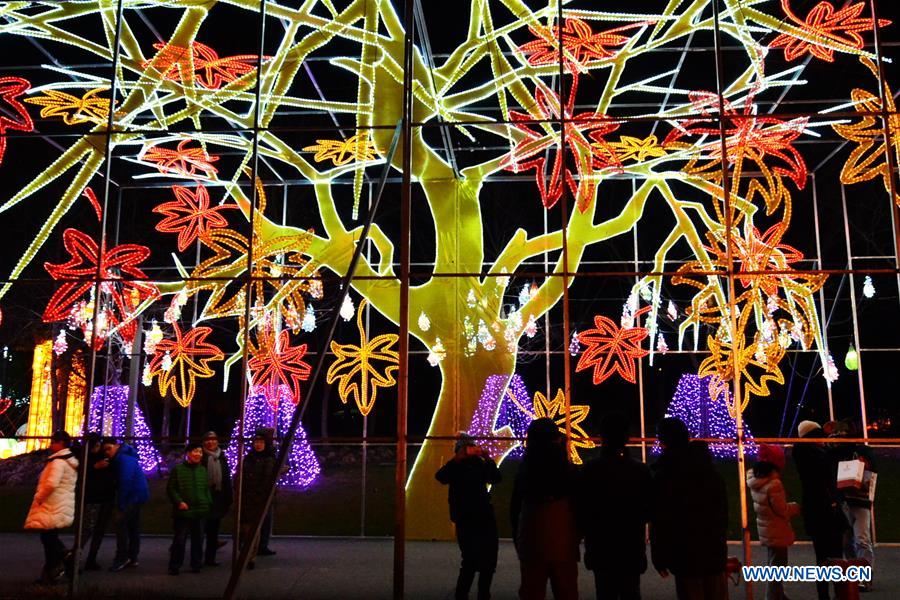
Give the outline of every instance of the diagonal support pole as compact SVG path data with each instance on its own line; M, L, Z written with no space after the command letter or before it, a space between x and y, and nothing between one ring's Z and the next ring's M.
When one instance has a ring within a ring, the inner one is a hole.
M255 518L249 539L243 541L236 563L233 568L223 597L227 600L235 599L240 580L248 564L251 541L259 534L262 522L272 503L279 475L287 462L297 430L308 402L294 412L289 428L279 450L273 479L268 485L268 494L263 508ZM398 147L403 121L397 123L385 161L384 169L378 183L377 190L346 273L341 279L341 292L336 306L341 306L349 293L350 284L364 248L387 181L393 159ZM306 394L307 399L311 398L321 375L327 354L326 350L330 345L335 333L339 317L337 310L330 321L328 333L322 351L318 353L315 367Z

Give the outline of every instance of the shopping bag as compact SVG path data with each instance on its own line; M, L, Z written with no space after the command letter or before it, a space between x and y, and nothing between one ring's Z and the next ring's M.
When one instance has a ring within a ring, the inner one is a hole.
M843 489L852 488L861 489L865 471L865 462L861 460L853 460L841 461L838 463L837 476L837 489Z

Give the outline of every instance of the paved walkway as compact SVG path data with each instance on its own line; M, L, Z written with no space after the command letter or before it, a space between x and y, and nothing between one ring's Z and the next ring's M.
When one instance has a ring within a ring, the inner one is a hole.
M245 598L294 598L306 600L331 599L389 599L392 591L392 540L386 539L276 538L271 542L278 556L258 558L256 570L247 572L242 583L241 596ZM150 598L220 598L226 584L229 567L223 566L207 569L198 575L187 571L176 577L166 575L169 539L153 536L144 540L139 567L118 573L92 572L84 574L84 596L88 598L124 598L131 600ZM458 551L455 544L446 542L408 542L407 547L407 599L450 600L458 567ZM0 570L0 598L64 597L65 585L50 588L31 584L39 569L42 558L41 546L35 534L2 534L0 538L3 560ZM900 548L879 548L877 554L880 567L874 592L863 596L864 600L883 600L900 597ZM498 571L493 588L495 600L516 599L518 567L512 544L507 541L501 543ZM671 579L663 580L654 573L647 573L642 579L643 599L674 599L674 586ZM814 584L788 584L786 590L792 600L815 600ZM811 546L803 545L791 549L791 564L812 564ZM589 573L582 570L579 584L583 598L593 598L593 581ZM114 541L108 538L99 556L103 565L110 564ZM746 598L742 587L730 587L732 600ZM223 561L230 557L230 545L222 550ZM755 547L754 552L757 561L763 557L762 549ZM740 555L739 547L733 546L730 553ZM757 600L765 598L760 589L755 595Z

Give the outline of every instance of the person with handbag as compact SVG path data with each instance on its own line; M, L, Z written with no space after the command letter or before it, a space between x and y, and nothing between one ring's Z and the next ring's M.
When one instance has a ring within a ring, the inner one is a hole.
M788 548L795 542L795 535L789 519L800 515L800 507L796 502L787 502L787 495L780 475L785 466L785 457L783 449L777 446L760 444L758 448L758 461L747 472L747 484L751 493L760 543L767 549L767 564L771 566L786 566L788 562ZM785 600L783 583L779 581L768 581L766 588L765 600Z

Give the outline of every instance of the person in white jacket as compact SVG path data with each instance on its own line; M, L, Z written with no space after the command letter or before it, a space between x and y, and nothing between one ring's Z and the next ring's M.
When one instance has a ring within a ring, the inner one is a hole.
M40 530L40 537L44 550L45 560L41 576L42 582L51 583L62 574L67 551L59 537L59 531L71 525L74 520L78 461L69 449L71 438L66 431L58 431L52 434L50 448L51 454L41 474L35 495L24 525L25 530Z

